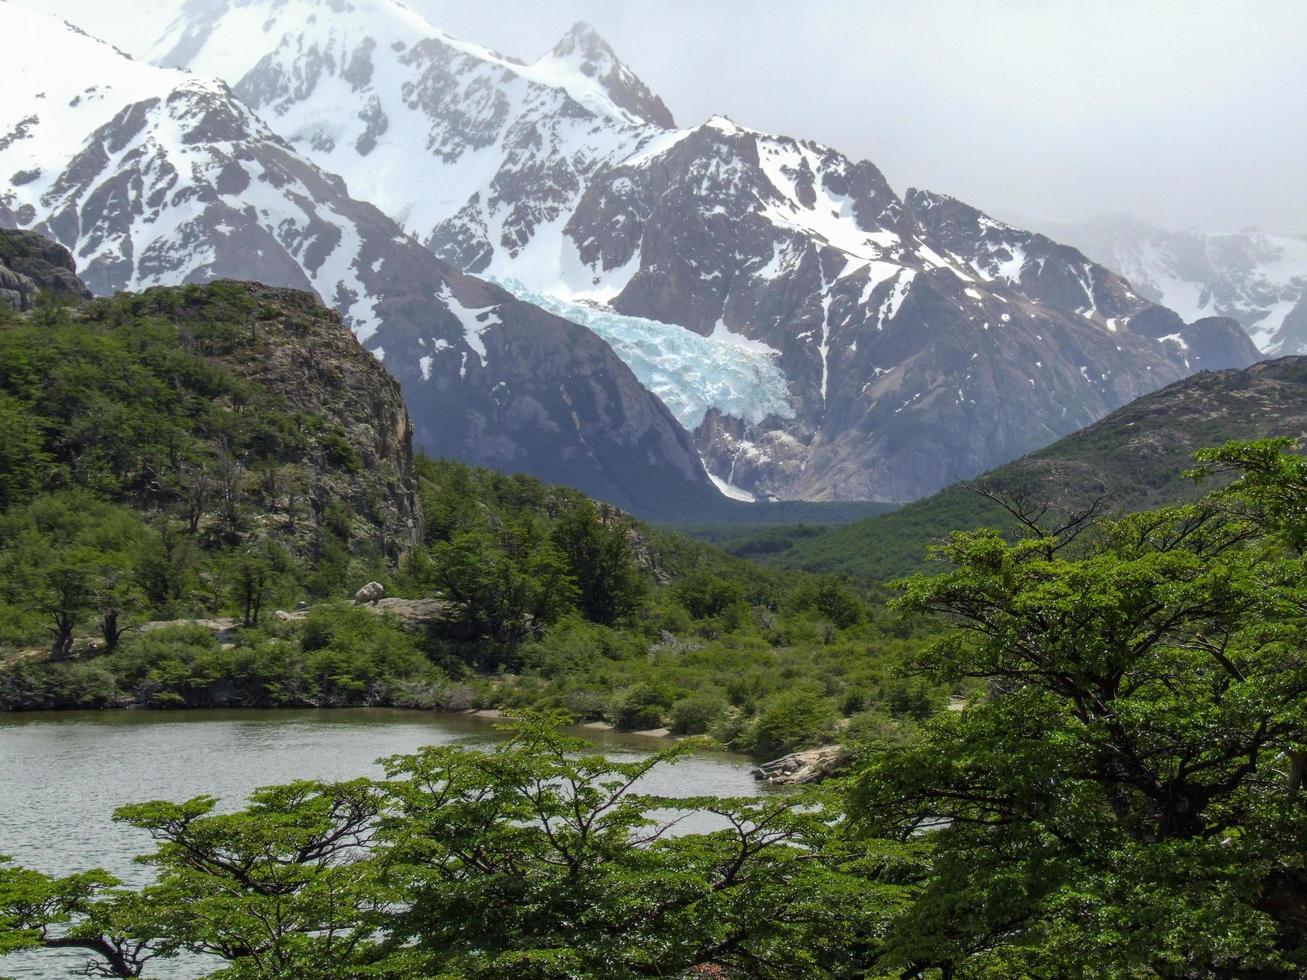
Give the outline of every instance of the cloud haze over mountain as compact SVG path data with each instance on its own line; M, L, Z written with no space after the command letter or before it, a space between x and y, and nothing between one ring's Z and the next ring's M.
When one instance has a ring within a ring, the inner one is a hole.
M818 139L875 161L900 190L908 182L943 189L997 211L1068 220L1103 211L1127 211L1166 225L1232 229L1249 224L1291 233L1307 231L1307 127L1303 126L1307 73L1299 42L1307 33L1307 3L1279 0L1247 5L1199 0L1072 2L1065 0L969 0L958 2L734 0L706 4L693 0L617 4L603 0L501 0L481 5L452 0L411 0L433 22L522 56L533 56L578 17L593 22L685 124L721 111L752 127Z
M1253 6L1214 0L1107 0L1091 4L1061 0L971 0L949 3L758 0L664 0L650 4L587 0L500 0L472 5L461 0L409 0L409 5L446 30L520 57L533 59L578 19L591 21L686 124L723 112L755 128L813 138L875 161L899 190L909 183L947 190L997 212L1036 219L1075 220L1108 211L1129 212L1166 226L1234 229L1252 224L1286 233L1307 233L1307 194L1300 189L1307 166L1307 127L1302 126L1307 73L1299 42L1307 33L1307 5L1295 0L1265 0ZM19 0L67 17L129 50L143 42L132 36L147 19L152 0L132 0L133 19L105 0Z

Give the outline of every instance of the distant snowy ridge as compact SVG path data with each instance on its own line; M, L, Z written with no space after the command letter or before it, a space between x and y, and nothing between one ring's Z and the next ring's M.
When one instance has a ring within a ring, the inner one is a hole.
M1239 321L1263 353L1280 355L1307 353L1307 237L1272 235L1253 229L1234 232L1169 231L1126 216L1109 216L1089 221L1056 225L1060 235L1081 245L1085 251L1131 280L1144 295L1172 309L1188 320L1206 316L1229 316Z

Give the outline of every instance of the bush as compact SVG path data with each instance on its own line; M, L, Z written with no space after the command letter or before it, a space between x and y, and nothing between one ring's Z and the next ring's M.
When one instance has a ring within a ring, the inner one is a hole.
M667 701L650 685L639 685L620 695L613 708L613 723L619 730L630 731L646 730L662 727L663 713L667 707Z
M832 704L815 692L807 690L795 690L779 694L765 702L752 729L749 748L758 754L779 755L820 744L836 717Z
M728 711L728 705L724 697L714 694L699 694L676 701L671 707L669 727L672 733L679 735L694 735L706 733L715 724L724 719Z

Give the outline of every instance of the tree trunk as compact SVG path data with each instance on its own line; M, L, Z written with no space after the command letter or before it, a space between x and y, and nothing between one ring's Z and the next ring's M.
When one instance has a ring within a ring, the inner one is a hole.
M102 636L109 651L115 650L119 643L121 635L121 631L118 624L118 610L108 610L103 613L101 627Z
M74 642L74 625L71 618L59 617L56 621L55 637L51 650L51 659L58 660L68 659L72 654Z

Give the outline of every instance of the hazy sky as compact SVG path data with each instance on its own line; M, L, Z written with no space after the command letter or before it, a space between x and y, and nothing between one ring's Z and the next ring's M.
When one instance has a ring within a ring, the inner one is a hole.
M1163 224L1220 230L1257 225L1269 230L1307 234L1307 0L673 0L606 2L602 0L408 0L409 4L449 32L528 59L544 51L578 18L591 22L623 58L667 103L682 126L721 112L751 127L811 138L877 163L900 193L910 185L935 189L1009 216L1071 221L1106 211L1127 211Z
M817 140L879 165L898 192L915 185L949 193L1005 217L1052 221L1075 220L1111 211L1129 212L1168 226L1221 230L1256 225L1271 231L1307 234L1307 0L619 0L407 0L435 24L454 34L529 60L549 48L577 20L588 20L665 101L683 126L720 112L747 126ZM121 3L139 16L161 0L16 0L69 16L128 48Z

